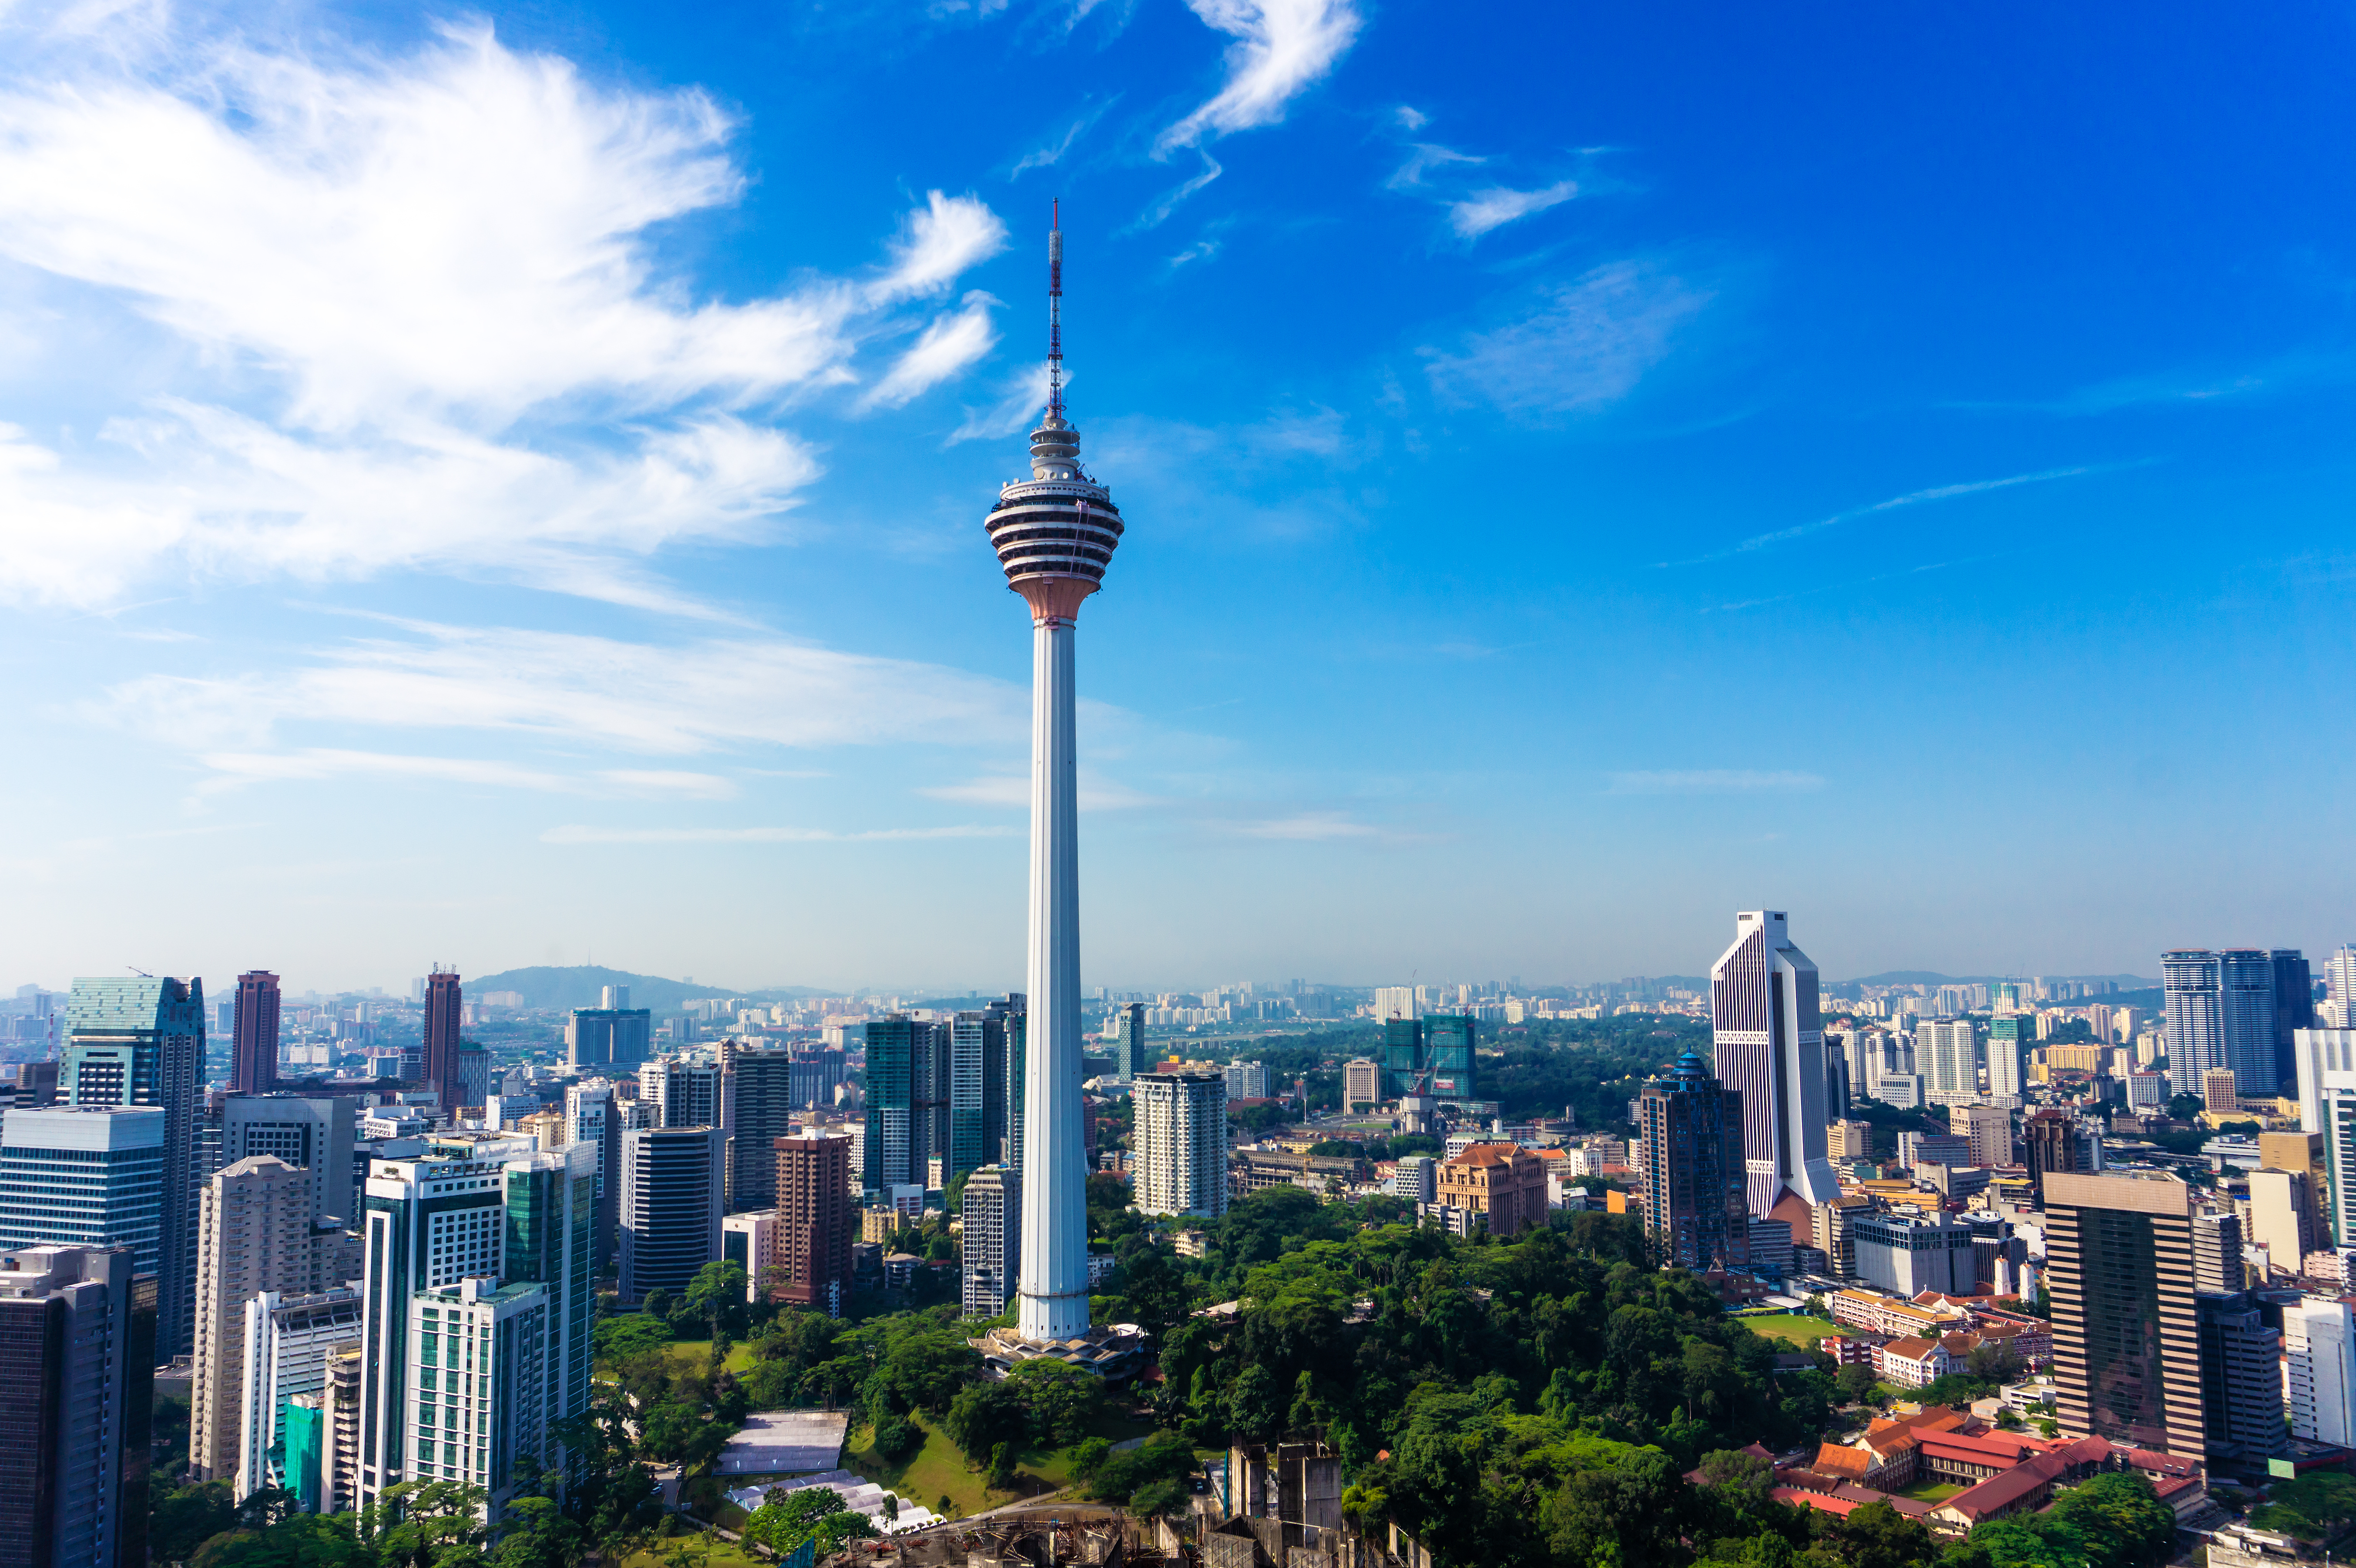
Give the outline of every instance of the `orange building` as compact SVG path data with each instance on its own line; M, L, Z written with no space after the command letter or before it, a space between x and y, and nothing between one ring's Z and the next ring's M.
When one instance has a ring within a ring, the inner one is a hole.
M1548 1206L1545 1160L1512 1143L1481 1143L1438 1167L1436 1204L1462 1208L1485 1216L1490 1234L1500 1239L1512 1236L1524 1227L1546 1224Z

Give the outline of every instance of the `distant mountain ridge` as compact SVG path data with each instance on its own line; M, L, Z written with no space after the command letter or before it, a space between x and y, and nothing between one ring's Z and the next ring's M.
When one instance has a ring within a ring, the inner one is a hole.
M808 987L777 987L741 989L724 986L686 982L594 965L540 966L511 969L487 976L466 977L463 983L466 995L477 999L489 991L519 992L526 1008L569 1008L599 1007L605 986L628 986L630 1007L661 1012L678 1011L690 999L721 997L780 999L818 993Z

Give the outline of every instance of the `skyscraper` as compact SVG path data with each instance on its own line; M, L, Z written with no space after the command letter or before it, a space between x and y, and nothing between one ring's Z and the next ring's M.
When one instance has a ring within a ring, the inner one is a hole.
M1419 1018L1393 1016L1385 1019L1381 1055L1386 1099L1395 1099L1413 1092L1423 1070L1422 1031Z
M1019 1265L1020 1227L1019 1179L1006 1166L992 1164L974 1172L963 1189L961 1209L962 1310L967 1317L990 1318L1001 1316L1013 1295Z
M1224 1075L1210 1072L1140 1073L1132 1082L1130 1100L1134 1109L1132 1177L1135 1206L1145 1214L1181 1214L1213 1219L1227 1211L1227 1083Z
M607 992L623 991L622 1006L573 1009L567 1027L567 1061L577 1066L632 1069L648 1060L652 1035L651 1010L626 1008L626 987L607 987Z
M1098 589L1125 527L1108 489L1088 476L1078 463L1079 432L1064 418L1060 325L1062 241L1059 222L1050 233L1050 389L1046 418L1031 437L1032 478L1005 485L985 525L1011 588L1027 602L1033 625L1033 715L1027 1003L1031 1019L1025 1069L1020 1333L1035 1341L1073 1338L1088 1328L1081 1080L1075 656L1076 617L1083 600Z
M1422 1030L1420 1068L1430 1075L1429 1093L1440 1100L1477 1099L1477 1021L1470 1015L1433 1014L1420 1019ZM1819 1046L1817 1078L1822 1082L1821 1050Z
M2197 1460L2204 1458L2206 1439L2188 1188L2172 1176L2051 1174L2044 1178L2048 1269L2061 1424L2064 1430Z
M2244 1291L2196 1295L2206 1455L2248 1465L2281 1455L2286 1445L2281 1331L2265 1325L2259 1307Z
M0 1251L50 1245L125 1249L136 1274L157 1276L165 1251L167 1118L161 1107L88 1106L13 1110L0 1127Z
M720 1237L725 1175L723 1141L718 1127L658 1127L624 1133L618 1286L621 1301L636 1306L650 1289L660 1287L676 1294L683 1290L704 1264L722 1256Z
M194 1168L198 1078L206 1045L201 981L140 976L75 979L68 1006L68 1047L61 1074L61 1099L74 1106L152 1105L164 1111L164 1164L158 1255L158 1349L166 1355L188 1354L193 1345L195 1214Z
M2224 950L2218 955L2226 1059L2224 1064L2233 1070L2241 1094L2271 1097L2279 1093L2282 1081L2277 1072L2276 974L2274 956L2267 949L2239 948Z
M234 1002L230 1086L233 1092L265 1093L274 1088L277 1078L279 1042L280 983L277 975L256 970L239 976Z
M937 1058L948 1055L936 1040L936 1026L894 1011L864 1025L866 1043L865 1103L866 1132L862 1186L871 1189L894 1185L925 1184L927 1158L948 1151L936 1145L934 1135L948 1096L936 1093Z
M1127 1083L1150 1063L1146 1040L1145 1008L1143 1003L1130 1003L1121 1010L1114 1040L1116 1075L1120 1082Z
M1988 1099L1997 1105L2017 1109L2023 1104L2024 1063L2034 1044L2033 1018L2022 1015L1992 1018L1987 1045Z
M781 1300L841 1317L852 1283L850 1138L839 1136L814 1134L773 1138L776 1259L782 1277L776 1284Z
M325 1477L321 1445L304 1442L305 1400L319 1401L329 1391L329 1364L337 1356L360 1349L363 1332L362 1296L358 1280L322 1290L290 1296L265 1290L246 1301L241 1317L242 1339L233 1477L235 1496L241 1500L264 1487L281 1487L304 1498L306 1488L314 1499L305 1511L321 1511L316 1502Z
M949 1024L948 1125L945 1181L998 1159L1001 1134L990 1116L991 1080L996 1078L999 1098L1003 1099L1003 1022L984 1010L958 1011Z
M1750 1259L1741 1095L1716 1079L1697 1052L1682 1053L1669 1075L1648 1080L1637 1101L1643 1153L1645 1228L1660 1247L1665 1260L1689 1270L1748 1268Z
M620 1180L619 1152L622 1126L610 1083L576 1083L566 1087L567 1147L586 1147L595 1149L594 1221L595 1272L601 1276L617 1244L618 1208Z
M2162 954L2165 1011L2164 1035L2173 1093L2201 1095L2205 1075L2213 1069L2230 1069L2241 1095L2271 1097L2280 1093L2276 955L2269 950L2242 948L2222 950L2174 950ZM2305 968L2294 952L2282 955Z
M143 1568L146 1559L145 1455L154 1349L130 1255L123 1249L38 1246L0 1250L0 1558L32 1568Z
M2324 963L2326 998L2319 1010L2318 1024L2323 1027L2340 1029L2356 1028L2356 944L2344 944L2328 956Z
M2322 1189L2318 1194L2334 1247L2356 1247L2356 1029L2304 1029L2294 1033L2302 1128L2321 1135Z
M1923 1019L1915 1031L1917 1054L1924 1068L1927 1098L1932 1104L1958 1105L1970 1104L1979 1098L1975 1028L1969 1018L1952 1020Z
M730 1173L725 1209L731 1213L774 1208L777 1200L778 1165L775 1141L790 1134L796 1107L791 1058L785 1050L735 1050L729 1057Z
M2290 1432L2297 1437L2343 1447L2356 1444L2356 1323L2348 1302L2331 1297L2309 1296L2283 1308L2283 1342Z
M545 1419L553 1422L587 1408L593 1357L592 1331L595 1282L596 1151L578 1143L562 1149L508 1157L501 1172L506 1202L498 1276L504 1286L538 1285L546 1291L546 1351L541 1362ZM552 1450L535 1456L552 1466L562 1451Z
M1968 1105L1961 1108L1962 1131L1968 1141L1970 1164L1982 1167L2008 1166L2014 1161L2010 1110L2001 1105ZM1951 1110L1949 1125L1952 1130L1957 1125L1957 1115Z
M426 979L420 1066L422 1079L440 1093L442 1109L447 1114L470 1102L464 1098L458 1061L463 1018L463 1000L460 975L436 965Z
M1712 967L1713 1053L1719 1081L1741 1096L1748 1208L1755 1217L1788 1219L1798 1235L1815 1207L1837 1195L1838 1182L1826 1156L1824 1055L1816 966L1789 938L1784 912L1739 912L1735 940Z
M317 1224L333 1218L341 1225L357 1226L353 1185L353 1164L356 1141L354 1100L345 1095L307 1096L275 1092L265 1094L230 1093L221 1099L220 1164L223 1166L260 1155L270 1155L308 1173L312 1189L311 1220Z
M2021 1129L2025 1152L2024 1162L2030 1177L2033 1192L2042 1195L2045 1176L2054 1172L2073 1173L2081 1170L2075 1119L2066 1111L2056 1107L2039 1110L2024 1119Z
M257 1295L308 1296L357 1277L359 1261L358 1243L339 1227L326 1229L316 1224L314 1173L264 1154L238 1159L213 1175L200 1195L190 1461L201 1479L232 1479L238 1477L246 1383L246 1305Z
M2317 1020L2310 966L2300 951L2276 949L2271 954L2275 1006L2275 1080L2279 1086L2294 1084L2297 1077L2295 1034L2297 1029L2314 1027Z

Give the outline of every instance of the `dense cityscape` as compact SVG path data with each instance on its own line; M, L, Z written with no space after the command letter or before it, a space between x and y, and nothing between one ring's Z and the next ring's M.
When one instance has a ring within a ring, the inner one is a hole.
M1091 1000L1075 1133L1087 1165L1087 1326L1044 1342L1020 1331L1027 998L712 996L678 982L585 968L419 976L405 996L293 996L258 969L209 997L198 978L100 977L14 998L0 1136L0 1343L45 1393L5 1404L14 1522L61 1561L239 1561L425 1515L537 1554L664 1542L687 1520L755 1552L922 1543L1032 1493L1103 1499L1213 1560L1304 1550L1335 1561L1586 1560L1607 1536L1648 1560L1783 1552L1856 1562L2062 1551L2117 1529L2113 1561L2162 1561L2192 1538L2213 1563L2286 1564L2351 1515L2337 1477L2356 1449L2348 1126L2356 1116L2356 946L2312 965L2289 950L2169 951L2158 986L2129 976L1824 983L1781 912L1747 912L1708 976L1586 987L1256 985Z

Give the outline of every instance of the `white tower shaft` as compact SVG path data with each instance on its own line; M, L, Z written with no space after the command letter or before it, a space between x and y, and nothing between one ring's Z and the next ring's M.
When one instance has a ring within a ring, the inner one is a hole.
M1089 1327L1079 1008L1080 1003L1075 698L1075 621L1050 613L1034 618L1034 691L1029 911L1022 1237L1018 1331L1031 1340L1070 1339Z

